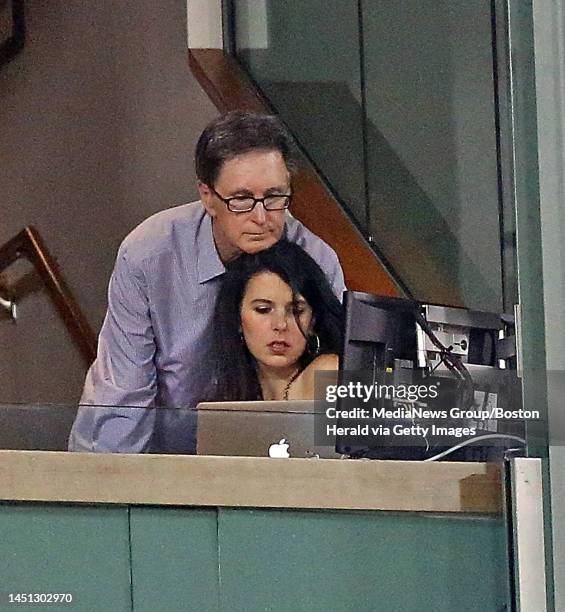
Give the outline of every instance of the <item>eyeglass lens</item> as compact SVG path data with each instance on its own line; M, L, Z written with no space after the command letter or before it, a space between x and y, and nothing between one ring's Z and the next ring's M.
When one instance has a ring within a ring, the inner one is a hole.
M252 210L258 202L263 202L264 208L267 210L277 210L287 208L289 203L290 197L286 195L274 195L263 198L256 199L251 197L239 198L230 198L227 202L230 209L234 211L239 211L243 212Z

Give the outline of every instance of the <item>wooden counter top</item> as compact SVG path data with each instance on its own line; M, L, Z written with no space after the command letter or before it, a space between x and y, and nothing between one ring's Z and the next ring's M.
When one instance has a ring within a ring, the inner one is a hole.
M501 513L500 469L497 465L478 463L428 463L424 462L262 458L166 455L131 455L28 451L0 451L0 501L27 501L200 506L367 510L435 512Z

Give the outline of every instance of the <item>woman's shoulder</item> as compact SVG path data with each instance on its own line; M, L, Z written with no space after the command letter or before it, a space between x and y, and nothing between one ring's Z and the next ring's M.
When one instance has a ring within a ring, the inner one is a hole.
M334 354L324 354L318 356L303 370L289 390L288 399L314 399L315 395L315 374L319 371L332 371L337 372L339 363L338 355Z
M305 368L304 372L310 370L314 371L319 370L337 370L339 365L339 360L338 355L334 354L323 354L318 356Z

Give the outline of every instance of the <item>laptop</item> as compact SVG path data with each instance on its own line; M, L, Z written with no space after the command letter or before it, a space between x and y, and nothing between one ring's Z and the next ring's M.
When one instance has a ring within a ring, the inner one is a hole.
M204 455L271 457L280 458L340 458L335 449L335 439L328 445L315 444L316 403L312 400L293 400L289 401L208 402L200 403L197 407L197 455Z

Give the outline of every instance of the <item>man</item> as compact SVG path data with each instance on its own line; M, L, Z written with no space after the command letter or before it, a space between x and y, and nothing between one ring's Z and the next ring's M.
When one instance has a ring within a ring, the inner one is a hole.
M108 310L99 338L98 355L87 376L79 410L69 440L69 450L104 452L163 452L190 453L195 451L195 411L177 409L195 406L209 382L209 373L205 366L211 342L211 320L217 292L225 271L224 264L244 253L252 253L273 246L283 235L300 245L321 265L339 298L344 289L343 276L337 257L331 248L289 215L287 209L291 199L291 172L294 168L291 142L277 118L270 116L236 111L214 120L203 132L196 146L195 164L201 201L163 211L146 220L127 237L120 247L108 291Z

